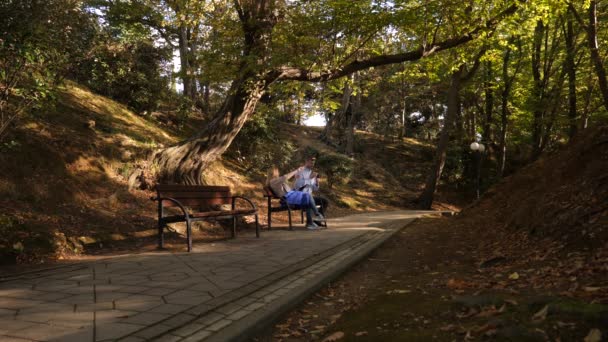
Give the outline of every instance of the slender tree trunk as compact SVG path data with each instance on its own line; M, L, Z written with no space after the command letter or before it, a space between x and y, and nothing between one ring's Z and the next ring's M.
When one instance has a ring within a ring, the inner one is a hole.
M544 111L543 108L544 93L543 95L544 84L541 74L541 52L545 28L543 23L540 19L535 27L533 44L532 65L532 74L534 80L532 94L534 102L532 132L532 159L536 159L540 154L540 148L542 143Z
M509 77L508 71L511 53L511 49L508 47L503 56L502 76L503 80L503 89L501 93L501 124L499 140L498 155L498 163L497 174L499 178L503 178L506 162L506 153L507 137L509 117L509 108L508 108L511 86L513 79Z
M492 62L488 60L485 65L486 66L485 70L486 72L484 85L485 91L485 105L484 112L485 116L483 120L483 128L482 126L483 133L482 140L486 143L488 154L491 150L490 146L493 141L493 138L491 129L493 120L494 100L494 86L493 77Z
M345 151L348 156L353 157L354 155L355 125L356 119L358 115L361 105L361 92L357 92L357 94L352 102L352 109L348 118L346 133L346 149Z
M188 30L185 24L180 24L178 32L178 38L180 58L181 67L180 68L180 73L182 77L183 85L183 95L189 98L192 98L192 78L189 59L189 49L188 34Z
M566 57L564 66L568 76L568 100L569 138L571 139L576 135L578 126L577 119L576 77L575 58L575 37L573 27L573 19L569 14L567 21L565 33Z
M321 140L334 145L340 145L340 139L336 136L341 136L341 132L344 130L343 123L346 122L345 117L351 102L352 89L349 82L346 82L343 89L343 94L340 109L334 114L330 122L328 121L323 132L321 136Z
M605 69L603 64L602 57L600 56L597 38L597 0L591 0L588 11L589 24L587 26L588 45L590 50L591 60L595 68L598 79L599 86L602 96L604 106L608 111L608 82Z
M461 80L464 69L464 65L452 74L450 86L448 92L447 105L447 109L444 120L444 125L441 132L433 163L433 167L426 180L424 189L418 200L420 208L425 209L431 209L436 188L441 176L443 168L445 164L447 150L449 143L449 137L454 125L458 110L460 100L459 93L461 86Z

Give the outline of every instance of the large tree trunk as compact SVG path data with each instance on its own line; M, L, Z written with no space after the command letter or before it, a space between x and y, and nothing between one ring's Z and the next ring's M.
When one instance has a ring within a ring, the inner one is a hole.
M270 38L270 33L275 23L275 5L274 1L250 1L234 2L243 27L244 41L243 59L236 77L223 104L207 127L199 132L189 139L179 144L160 151L155 155L154 160L159 169L159 177L162 182L186 184L200 184L202 173L210 163L222 155L232 142L247 120L254 112L258 102L269 86L277 78L269 75L264 70Z
M161 171L159 175L161 182L184 184L200 184L202 173L209 164L223 154L248 119L253 113L258 102L266 90L267 84L263 81L258 81L252 84L250 78L244 77L233 82L230 93L223 105L206 129L178 145L160 151L155 157L155 161Z
M444 125L441 132L435 155L431 172L427 176L424 189L418 200L420 208L425 209L431 209L437 185L440 179L445 163L450 134L453 129L454 124L460 105L459 93L461 86L461 80L464 69L464 65L452 74L450 86L448 92L447 105L447 109L444 121Z
M597 0L591 0L588 11L589 24L587 26L588 43L592 62L595 68L598 79L599 86L602 96L604 106L608 111L608 82L605 69L603 63L602 58L599 53L599 49L597 39Z

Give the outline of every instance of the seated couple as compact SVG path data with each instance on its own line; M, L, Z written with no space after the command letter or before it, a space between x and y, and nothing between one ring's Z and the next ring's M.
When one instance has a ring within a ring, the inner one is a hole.
M294 190L289 186L288 181L304 168L302 167L280 177L278 168L274 167L269 173L267 181L267 184L275 195L285 201L290 206L296 206L306 211L306 228L310 230L316 230L321 228L313 221L324 221L325 219L323 215L318 211L314 198L310 192Z

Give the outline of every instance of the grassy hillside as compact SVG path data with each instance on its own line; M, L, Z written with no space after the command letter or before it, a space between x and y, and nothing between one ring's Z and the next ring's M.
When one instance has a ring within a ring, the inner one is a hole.
M0 163L0 249L1 263L36 262L100 253L111 253L117 249L135 251L154 248L155 220L155 205L150 199L152 191L127 190L127 179L133 169L146 161L151 152L160 147L173 143L186 136L188 128L180 130L173 125L161 123L153 117L146 118L136 115L121 104L95 94L74 83L68 83L61 89L56 106L40 110L11 131L1 148ZM325 194L333 202L329 215L338 216L355 211L382 210L409 206L422 182L421 167L426 167L420 156L430 155L430 147L412 140L388 143L373 135L359 133L363 153L357 158L354 175L348 183L337 185ZM235 160L225 159L215 163L205 175L206 184L223 184L232 186L236 192L253 198L264 214L265 203L261 193L264 174L248 171ZM310 146L324 153L337 153L317 140L318 128L283 125L281 129L282 139L289 139L299 150ZM202 229L196 231L195 239L206 240L224 237L223 229L209 224L202 224ZM169 237L169 248L184 248L179 225L174 235Z

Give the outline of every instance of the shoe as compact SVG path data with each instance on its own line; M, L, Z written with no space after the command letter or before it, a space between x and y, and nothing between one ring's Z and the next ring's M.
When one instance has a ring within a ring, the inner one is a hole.
M319 228L319 226L317 224L313 223L306 225L306 229L311 230L318 230Z
M314 220L317 221L325 221L325 217L321 214L320 214L316 216L315 216Z

